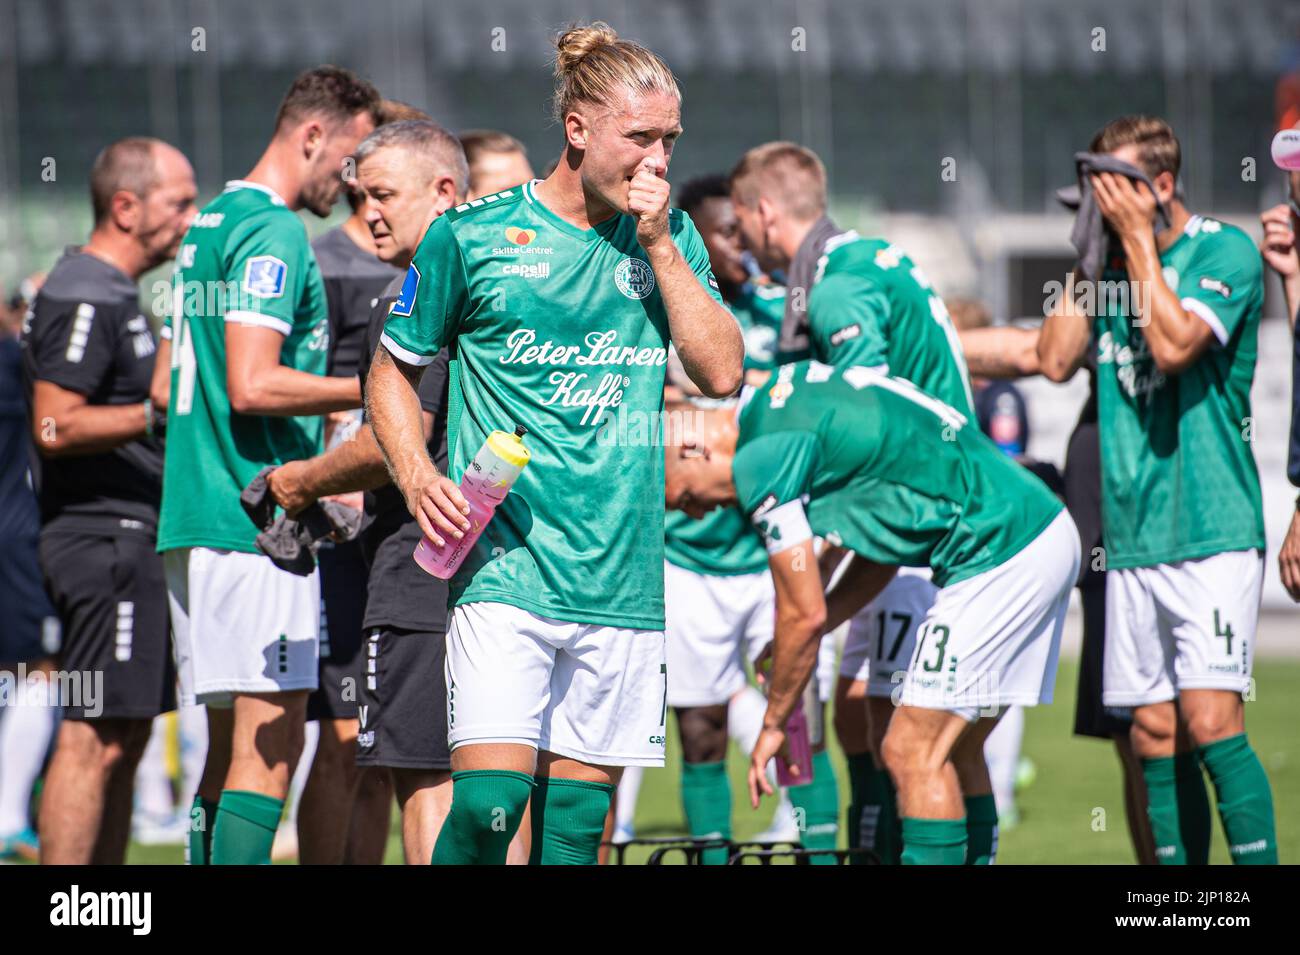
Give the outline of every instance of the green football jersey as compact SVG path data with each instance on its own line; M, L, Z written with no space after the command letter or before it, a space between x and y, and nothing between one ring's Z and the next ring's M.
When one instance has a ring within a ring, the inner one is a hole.
M745 348L745 369L770 370L781 364L808 358L810 354L793 354L779 350L779 339L784 315L787 293L786 287L777 284L759 285L747 282L741 288L736 298L726 303L737 318L744 334Z
M680 511L666 511L664 522L665 558L674 565L700 574L723 576L757 573L767 569L767 555L759 540L752 532L740 511L733 507L716 508L697 520Z
M1254 432L1249 395L1257 356L1257 334L1264 294L1260 256L1254 243L1243 231L1212 219L1193 216L1176 242L1160 255L1165 281L1186 309L1211 326L1215 339L1190 368L1170 378L1157 370L1141 328L1132 322L1126 272L1118 261L1102 277L1117 284L1099 289L1094 330L1103 478L1103 533L1108 569L1147 566L1200 558L1225 551L1265 547L1260 485L1250 441Z
M820 260L807 305L813 358L840 367L859 366L872 367L908 381L973 419L973 399L963 353L943 300L903 250L880 238L864 239L851 230L830 239Z
M198 546L255 553L256 528L239 504L240 493L262 468L312 456L322 452L323 418L240 415L231 410L226 381L225 323L232 322L270 327L285 336L279 359L284 366L315 374L325 375L329 341L325 290L302 222L270 188L235 180L195 218L180 248L173 277L172 364L161 516L158 537L159 550Z
M453 602L498 601L556 619L640 629L663 630L663 452L660 432L666 362L670 340L666 310L631 216L618 214L586 231L547 210L529 184L459 206L436 220L423 239L384 329L383 344L399 361L427 365L445 344L453 359L448 430L451 478L457 479L492 430L525 426L532 458L451 584ZM708 292L721 303L703 242L685 213L670 211L671 237Z
M740 509L752 520L772 551L797 540L800 521L813 533L881 564L932 567L935 585L943 587L1003 564L1037 537L1063 509L1059 501L1040 480L1000 451L968 417L903 380L865 367L836 368L814 361L782 366L774 380L752 395L741 412L734 475Z
M758 539L751 533L747 522L735 508L718 508L697 520L679 511L667 511L665 517L665 557L671 564L701 574L728 576L761 572L767 568L767 556ZM785 305L786 291L784 286L746 283L736 298L726 303L738 320L744 335L745 369L770 370L780 363L794 359L779 352L778 341Z

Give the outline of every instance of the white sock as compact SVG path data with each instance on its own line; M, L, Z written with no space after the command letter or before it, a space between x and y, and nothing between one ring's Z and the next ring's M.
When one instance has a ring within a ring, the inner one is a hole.
M615 815L615 823L616 829L632 830L638 796L643 777L644 768L639 766L629 766L624 768L617 792Z
M984 750L998 813L1002 815L1014 809L1014 788L1024 728L1024 708L1019 706L1013 706L1004 714L996 727L986 740Z
M149 742L138 766L135 784L135 812L162 818L170 815L174 809L171 782L167 774L166 757L169 722L167 715L163 714L153 720Z
M44 762L56 721L57 711L49 705L48 691L27 693L25 687L19 686L14 691L18 699L0 709L0 835L14 835L30 826L28 811L32 788Z
M306 723L303 750L291 779L288 796L289 808L287 818L280 825L296 832L299 805L302 793L305 787L319 739L320 721L311 721Z
M732 697L728 705L728 734L747 757L752 752L762 728L762 724L768 703L762 692L755 687L748 685ZM769 762L767 773L770 782L775 783L775 760Z
M747 685L732 697L728 704L728 734L746 754L752 752L762 728L762 722L767 706L766 698L757 688Z
M193 803L203 771L208 749L208 733L207 708L200 704L178 707L177 712L181 777L179 789L181 797L180 807L187 812Z

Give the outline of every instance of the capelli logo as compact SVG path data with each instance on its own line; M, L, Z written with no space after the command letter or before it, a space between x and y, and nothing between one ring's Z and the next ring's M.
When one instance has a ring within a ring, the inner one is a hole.
M55 926L129 926L135 936L148 935L151 931L151 891L81 892L78 885L73 884L68 892L56 892L51 897L50 925Z

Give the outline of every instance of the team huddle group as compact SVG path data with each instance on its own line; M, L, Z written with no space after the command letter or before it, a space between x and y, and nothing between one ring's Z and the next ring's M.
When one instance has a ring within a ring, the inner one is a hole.
M955 328L944 301L901 247L839 228L827 215L826 171L814 152L786 141L751 148L730 172L684 183L672 208L667 168L681 130L681 91L661 58L598 22L558 35L553 106L564 149L546 178L535 179L521 145L501 132L451 133L341 67L305 71L282 99L270 143L254 167L201 208L186 157L157 139L123 139L102 150L91 172L94 231L55 264L5 350L6 389L20 391L39 501L39 563L20 546L3 555L21 581L5 621L24 637L0 659L37 659L46 594L63 627L59 669L103 673L102 706L67 705L39 806L40 856L46 863L122 862L129 834L131 783L154 716L180 704L206 707L209 743L187 840L190 864L268 863L308 720L320 721L320 741L298 819L303 862L381 862L395 796L408 864L594 864L609 836L613 798L634 799L641 768L663 766L669 709L681 731L683 808L705 864L729 861L732 796L724 762L729 737L750 752L749 797L756 808L783 762L802 845L813 861L901 864L991 864L999 825L984 743L1007 710L1051 702L1069 593L1078 585L1086 605L1081 730L1119 743L1137 856L1166 864L1207 862L1212 822L1206 773L1235 863L1277 862L1271 788L1243 724L1266 547L1258 477L1245 435L1264 284L1259 251L1242 230L1189 212L1180 197L1178 139L1163 120L1138 115L1109 122L1078 158L1075 286L1129 280L1149 290L1141 305L1065 295L1038 329ZM1064 381L1085 367L1094 382L1059 494L980 429L987 379L1036 373ZM473 528L458 480L491 433L519 429L532 459L450 581L427 575L411 557L421 539L448 548ZM174 259L169 310L158 340L139 308L141 275ZM823 728L830 701L852 793L843 814ZM297 210L325 217L342 195L352 215L311 244ZM632 412L687 424L647 436L616 430ZM285 519L263 529L250 515L259 496ZM802 719L813 744L806 753L786 733Z

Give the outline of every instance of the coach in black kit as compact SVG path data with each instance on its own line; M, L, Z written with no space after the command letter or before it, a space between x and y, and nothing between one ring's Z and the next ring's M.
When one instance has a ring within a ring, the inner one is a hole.
M359 540L342 543L324 542L319 553L322 611L318 689L308 698L307 720L320 722L320 736L298 814L299 861L303 864L381 864L388 836L388 811L393 795L386 782L358 776L355 760L358 709L356 693L362 644L362 619L366 604L367 570ZM378 258L354 191L348 190L348 202L355 208L347 221L316 239L312 245L326 290L330 341L328 375L355 378L366 346L366 331L371 311L386 286L402 273ZM352 437L361 423L361 409L330 414L326 433L330 448Z
M174 678L162 560L155 548L163 463L160 424L148 398L157 346L149 323L138 307L138 276L175 256L195 211L196 190L191 166L179 151L155 139L125 139L106 147L90 171L95 226L86 247L69 249L54 267L34 303L23 333L23 364L34 441L43 460L39 487L41 519L40 559L47 588L63 627L60 671L81 675L64 681L63 722L42 799L39 830L42 863L122 863L129 835L135 769L150 735L151 718L174 707Z
M408 863L427 864L451 798L444 668L447 584L422 572L412 558L421 533L399 491L392 485L380 450L368 423L351 439L312 459L287 463L270 474L268 483L279 504L292 514L320 497L364 489L367 522L360 541L369 569L361 669L357 695L358 725L357 765L391 769L396 798L402 809L404 854ZM407 266L429 223L466 194L468 171L460 144L442 128L428 121L404 121L381 126L356 149L356 161L365 217L382 259L401 268ZM446 467L447 356L445 350L424 371L418 390L428 450L440 467ZM359 370L364 384L389 308L403 286L399 278L388 287L371 312L365 352Z
M362 670L363 618L367 600L368 569L359 540L341 544L324 543L319 552L322 613L318 688L308 699L307 720L320 722L320 735L297 815L300 864L380 864L388 841L392 787L387 772L358 770L356 759L358 730L357 689ZM326 291L329 335L328 375L354 378L366 354L369 317L385 288L404 271L380 258L364 214L363 195L353 180L345 194L351 213L347 221L316 239L312 246ZM327 449L354 438L362 422L361 408L330 414L326 431ZM429 119L423 112L399 101L383 100L376 126L406 120ZM361 493L345 497L342 502L362 507Z

